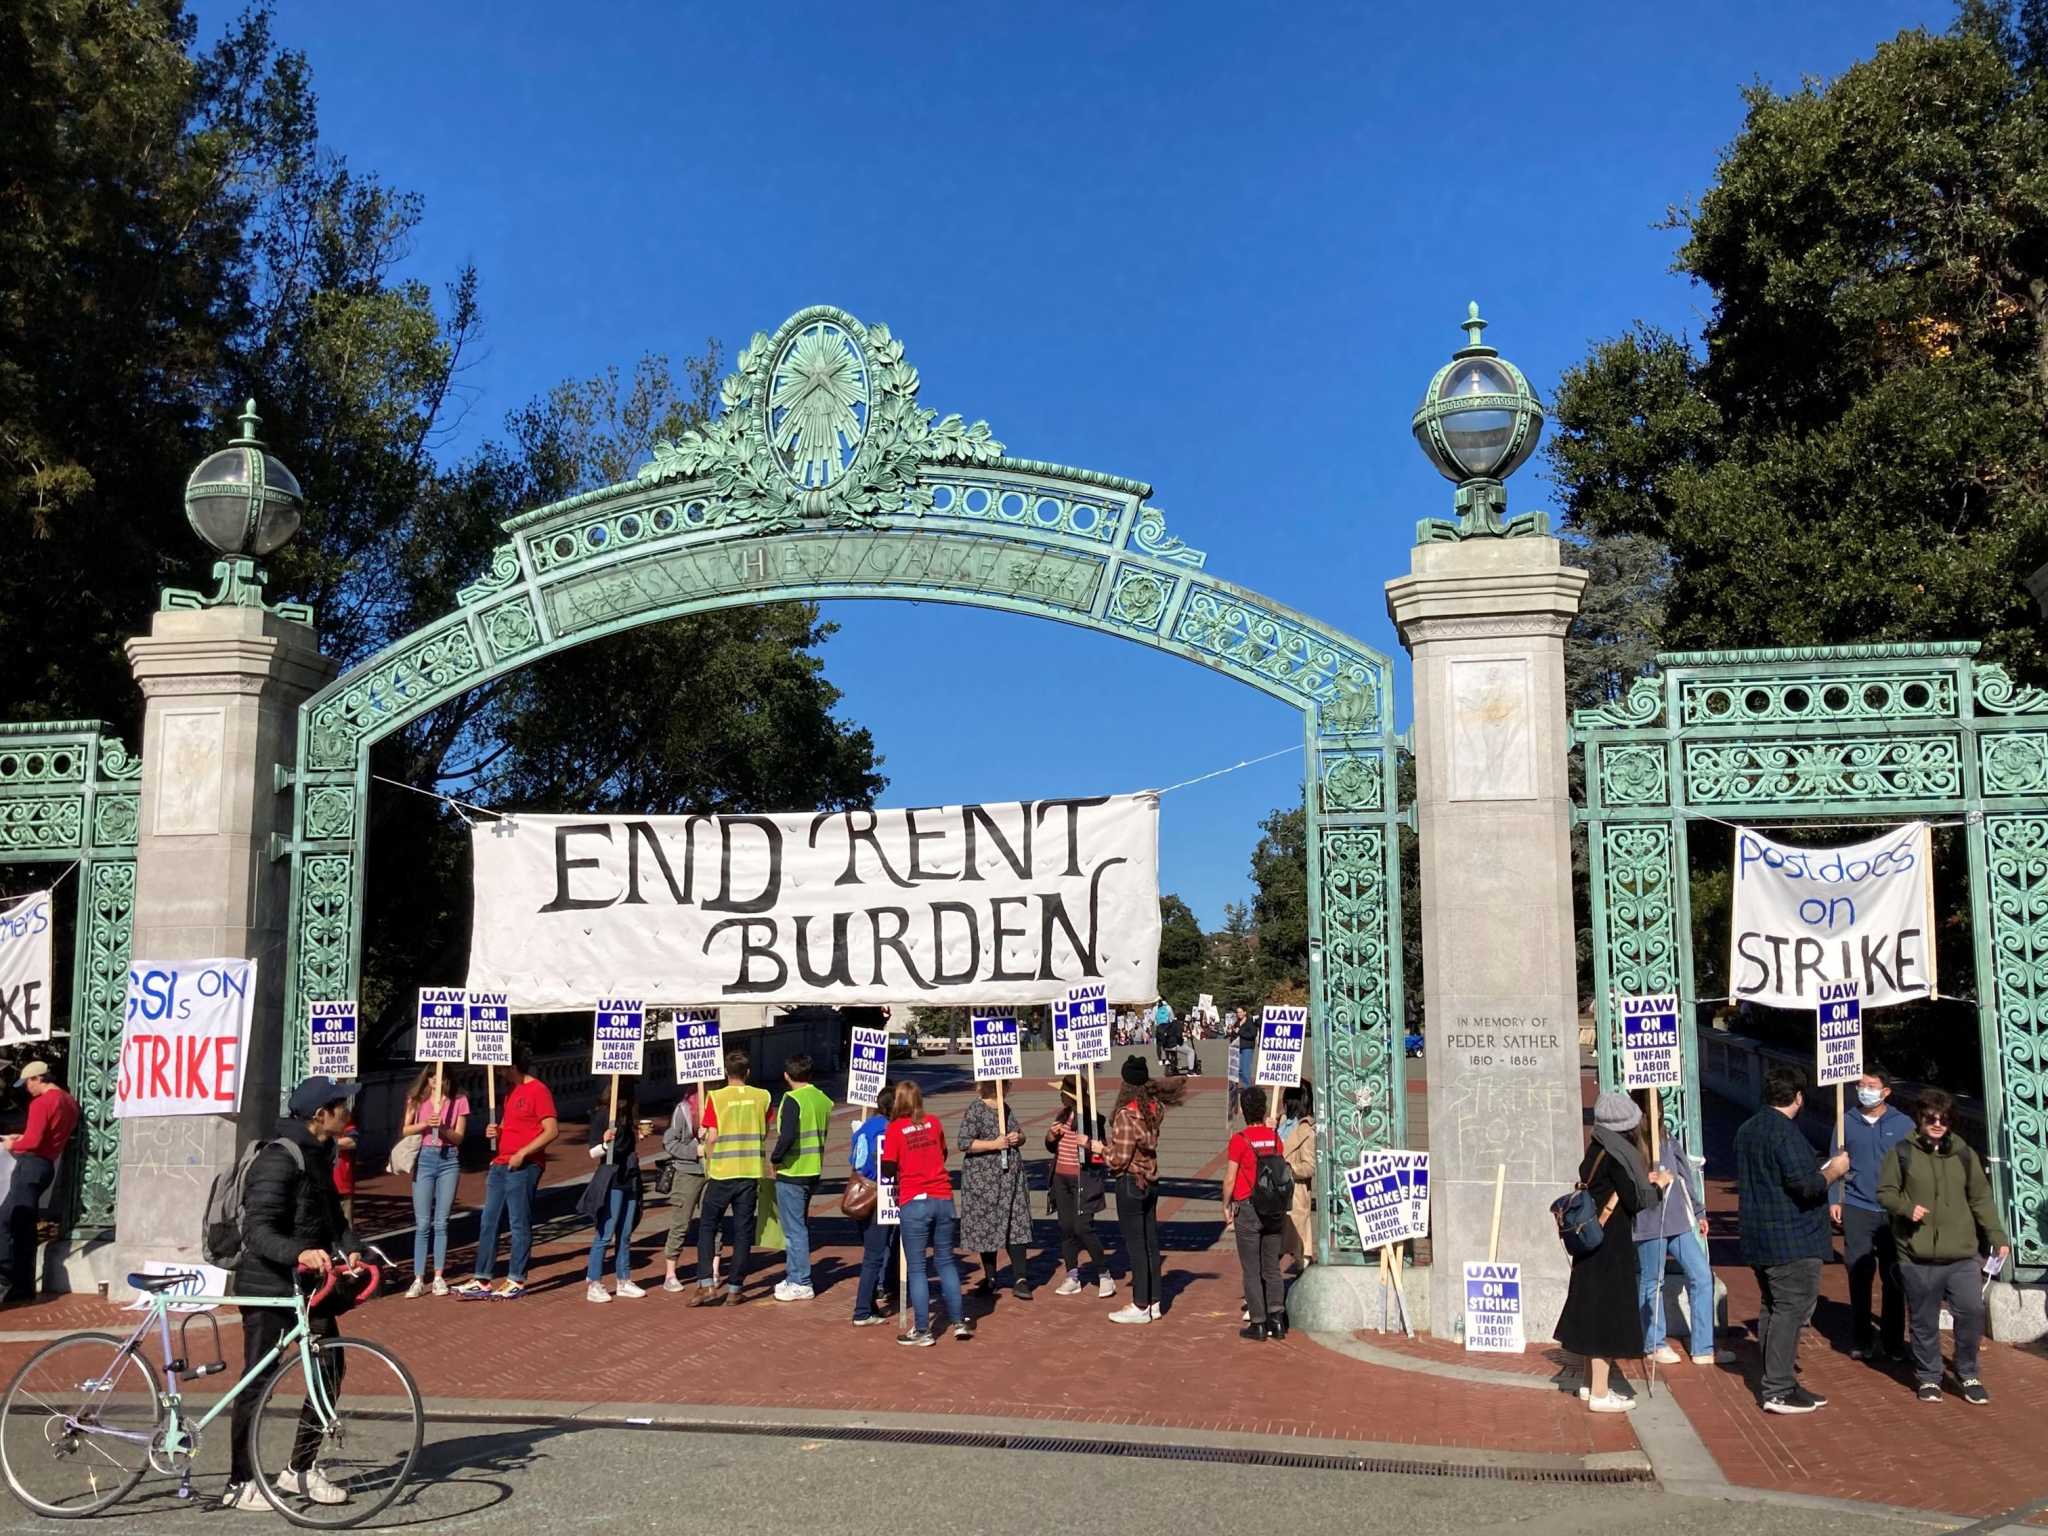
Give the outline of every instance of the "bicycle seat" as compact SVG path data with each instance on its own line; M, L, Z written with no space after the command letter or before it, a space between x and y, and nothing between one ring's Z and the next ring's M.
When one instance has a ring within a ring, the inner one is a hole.
M203 1277L196 1272L175 1272L159 1275L130 1273L126 1280L132 1288L145 1293L157 1293L189 1285L203 1285Z

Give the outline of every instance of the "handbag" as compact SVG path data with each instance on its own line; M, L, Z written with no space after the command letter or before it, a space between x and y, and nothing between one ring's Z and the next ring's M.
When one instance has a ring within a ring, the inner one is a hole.
M1618 1192L1610 1196L1604 1208L1597 1208L1588 1188L1607 1154L1603 1147L1598 1153L1585 1179L1574 1186L1573 1191L1553 1202L1550 1208L1563 1245L1574 1260L1585 1258L1600 1248L1604 1238L1604 1223L1612 1214L1619 1199Z
M392 1147L387 1162L387 1172L411 1177L415 1173L423 1142L423 1135L418 1132L400 1138Z
M878 1186L875 1181L859 1173L851 1173L841 1197L840 1207L843 1214L856 1220L864 1220L875 1211L878 1200Z
M657 1194L667 1195L672 1193L675 1179L675 1163L673 1158L657 1158L655 1165L654 1189Z

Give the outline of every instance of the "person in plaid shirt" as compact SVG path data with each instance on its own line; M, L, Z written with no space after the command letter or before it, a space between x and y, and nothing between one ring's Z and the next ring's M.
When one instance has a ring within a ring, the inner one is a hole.
M1761 1397L1765 1412L1807 1414L1826 1404L1825 1398L1801 1388L1796 1379L1798 1338L1815 1307L1823 1263L1832 1250L1827 1215L1829 1184L1845 1176L1850 1162L1845 1151L1822 1163L1794 1123L1803 1106L1804 1075L1791 1067L1774 1067L1764 1074L1764 1106L1738 1130L1735 1144L1740 1211L1741 1252L1758 1277L1762 1299L1758 1329L1764 1357Z

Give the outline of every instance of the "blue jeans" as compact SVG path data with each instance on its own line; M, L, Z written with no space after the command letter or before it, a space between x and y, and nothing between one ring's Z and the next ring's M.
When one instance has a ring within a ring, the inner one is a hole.
M1644 1353L1653 1353L1666 1342L1667 1332L1661 1301L1667 1251L1677 1258L1687 1284L1690 1318L1690 1354L1700 1357L1710 1356L1714 1349L1714 1284L1706 1253L1697 1233L1689 1230L1673 1236L1636 1242L1639 1265L1639 1301L1644 1330Z
M901 1235L908 1266L908 1285L915 1329L925 1331L930 1324L929 1281L924 1255L928 1246L934 1254L948 1317L956 1324L964 1321L960 1278L954 1253L956 1214L954 1201L924 1198L901 1205Z
M1238 1078L1240 1088L1252 1086L1256 1068L1256 1047L1238 1046L1239 1073Z
M415 1220L414 1269L417 1278L427 1279L430 1237L432 1245L432 1275L445 1273L448 1227L459 1178L459 1153L453 1148L422 1146L411 1185Z
M786 1254L786 1282L793 1286L810 1287L812 1279L810 1248L807 1223L809 1202L814 1191L811 1181L778 1177L775 1185L778 1220L783 1230Z
M898 1228L883 1225L871 1215L862 1230L862 1263L855 1299L853 1316L858 1319L873 1315L876 1296L894 1261L898 1242Z
M488 1171L484 1206L481 1214L475 1274L479 1280L490 1281L495 1267L497 1236L501 1217L510 1225L509 1279L524 1284L532 1243L532 1206L541 1171L537 1164L528 1164L515 1171L505 1164L494 1163Z
M641 1202L640 1196L615 1186L608 1193L605 1215L597 1224L587 1263L586 1278L590 1284L597 1284L603 1274L605 1246L616 1237L615 1275L620 1282L630 1278L632 1234L639 1218Z

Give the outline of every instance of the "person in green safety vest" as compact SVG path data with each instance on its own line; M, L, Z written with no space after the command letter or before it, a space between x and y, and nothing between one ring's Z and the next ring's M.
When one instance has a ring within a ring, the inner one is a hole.
M772 1292L777 1301L792 1302L814 1299L807 1220L809 1204L822 1174L824 1145L832 1111L832 1100L812 1083L813 1065L810 1055L799 1053L788 1058L784 1076L789 1089L782 1098L776 1120L776 1136L769 1160L775 1169L777 1215L785 1238L786 1276Z
M710 1093L704 1116L704 1161L707 1180L702 1200L698 1234L698 1285L686 1300L688 1305L738 1304L751 1255L759 1182L767 1169L764 1151L770 1093L748 1085L752 1065L746 1049L735 1047L725 1052L726 1084ZM720 1221L729 1208L735 1224L733 1263L726 1276L726 1290L721 1296L713 1281L713 1262L718 1246Z

